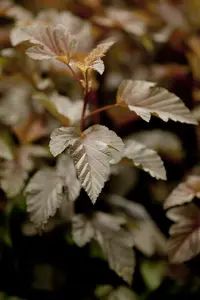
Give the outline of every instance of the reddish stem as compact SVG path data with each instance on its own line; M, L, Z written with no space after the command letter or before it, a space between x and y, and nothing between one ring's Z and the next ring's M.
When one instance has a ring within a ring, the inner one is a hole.
M105 106L101 108L99 108L95 110L86 116L84 117L84 121L94 115L109 109L112 108L120 106L120 104L116 103L117 104L113 104Z

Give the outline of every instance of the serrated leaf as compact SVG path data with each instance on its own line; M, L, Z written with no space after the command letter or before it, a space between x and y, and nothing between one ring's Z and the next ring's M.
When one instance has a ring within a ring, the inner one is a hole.
M200 211L199 207L192 203L185 206L170 209L166 216L177 224L172 225L170 229L170 238L168 242L168 254L170 262L175 263L181 263L189 260L194 257L200 253Z
M121 158L123 150L123 142L114 132L109 130L107 127L99 125L93 125L82 133L78 132L76 128L72 127L66 128L64 127L54 130L51 136L50 147L50 151L55 157L66 149L73 159L77 173L83 187L92 201L94 203L108 178L110 171L110 163L118 162Z
M54 215L61 204L65 200L66 196L63 192L63 181L56 176L56 172L52 169L44 169L39 171L32 177L27 186L25 190L25 193L27 201L27 210L30 214L30 218L33 223L38 227L42 227L47 221L49 217Z
M34 59L39 60L57 58L61 58L67 63L69 63L71 58L75 51L77 42L67 29L63 25L59 24L55 26L43 26L39 24L35 25L22 28L18 33L20 41L29 41L37 46L33 46L26 51L27 55ZM16 37L14 40L16 45Z
M144 145L136 141L127 139L125 142L125 146L124 155L126 157L132 161L136 167L141 167L144 171L148 172L151 176L156 178L158 179L162 179L166 180L166 173L163 162L160 157L154 150L150 149L149 149Z
M200 176L195 175L191 175L187 177L186 180L178 185L167 198L164 203L164 208L167 209L175 206L182 205L186 203L190 202L196 197L200 199Z
M157 116L166 122L170 119L174 121L178 121L184 123L193 124L197 124L197 122L189 110L184 104L181 99L176 96L175 94L171 93L164 88L156 86L156 83L145 81L140 81L124 80L121 84L118 91L117 98L117 102L119 105L126 106L132 111L133 111L138 115L145 121L149 122L152 114Z
M21 165L16 162L12 160L13 161L6 161L2 163L1 162L0 177L1 177L0 181L0 185L8 197L8 198L12 198L16 196L21 191L24 186L25 180L27 179L28 175L26 171L21 167Z
M73 161L69 155L65 154L63 154L58 158L56 168L57 174L63 181L65 188L65 192L67 196L67 200L71 202L75 201L78 197L80 193L81 187L81 185L79 180L77 177L76 170Z
M114 43L113 41L106 41L100 44L94 49L92 51L89 55L85 57L83 62L75 62L74 65L75 65L85 72L88 69L93 69L100 73L101 74L103 74L104 70L105 69L104 64L101 58L105 56L105 54Z
M104 233L98 232L97 236L97 240L101 246L104 253L107 256L109 265L112 270L113 270L128 283L131 284L132 280L133 272L135 265L135 260L134 253L132 247L129 247L118 241L118 237L117 233L109 233L108 231Z
M13 159L13 155L10 148L9 147L4 140L0 138L0 158L6 159L7 160L11 160Z
M92 224L90 220L88 220L85 216L81 215L75 215L72 220L72 236L74 241L79 247L83 247L84 246L89 242L90 242L93 237L95 232Z

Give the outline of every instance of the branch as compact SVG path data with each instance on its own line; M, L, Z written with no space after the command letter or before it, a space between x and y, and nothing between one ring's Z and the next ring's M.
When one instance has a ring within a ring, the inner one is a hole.
M85 116L83 120L85 121L86 120L92 116L99 113L107 110L111 108L118 107L121 105L117 103L114 104L108 105L101 108L95 110L86 116Z
M85 77L85 83L86 83L84 95L84 101L82 113L81 118L81 131L85 130L84 129L84 125L85 113L88 101L88 93L89 95L88 90L88 70L86 70Z

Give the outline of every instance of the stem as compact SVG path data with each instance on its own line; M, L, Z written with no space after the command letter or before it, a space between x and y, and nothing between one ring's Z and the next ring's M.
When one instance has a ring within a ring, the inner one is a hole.
M112 108L120 106L120 104L116 103L114 104L108 105L101 108L99 108L95 110L86 116L85 116L83 120L85 121L86 120L92 116L99 113L109 109Z
M84 94L84 101L82 113L81 118L81 131L85 130L84 129L84 127L85 113L88 101L88 70L86 70L85 77L85 82L86 84Z
M72 67L68 64L66 64L68 67L71 73L75 79L79 84L82 89L83 87L80 80L77 75L74 71Z

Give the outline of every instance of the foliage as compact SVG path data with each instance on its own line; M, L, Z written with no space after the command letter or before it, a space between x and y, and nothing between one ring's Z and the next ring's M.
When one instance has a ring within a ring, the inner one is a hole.
M7 251L18 249L14 252L31 265L28 284L21 293L14 289L11 293L2 287L1 299L29 299L31 291L36 291L35 298L42 298L36 294L40 289L55 298L64 298L73 291L75 299L147 299L157 293L164 283L169 281L177 292L180 283L188 288L188 294L198 291L199 275L192 263L200 253L199 227L200 221L200 175L198 166L200 141L198 122L200 118L198 102L200 98L199 81L200 50L199 23L200 5L195 1L110 1L106 5L102 0L54 1L18 1L2 0L0 4L0 19L2 23L0 42L0 168L1 208L0 227L1 237L0 258ZM93 277L100 269L105 270L100 280ZM80 288L82 279L87 283L85 288ZM67 286L65 295L58 294ZM187 267L181 264L187 262Z

